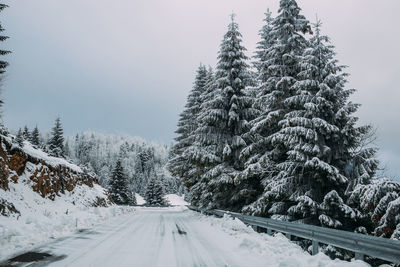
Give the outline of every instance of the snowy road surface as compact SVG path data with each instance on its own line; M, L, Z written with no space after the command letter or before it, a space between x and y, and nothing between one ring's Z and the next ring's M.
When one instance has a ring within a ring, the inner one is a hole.
M184 267L197 266L217 267L230 266L244 266L248 267L269 266L368 266L359 261L350 263L338 261L332 261L321 253L315 256L311 256L289 241L282 235L272 237L254 232L239 221L228 218L218 219L201 215L182 207L173 208L139 208L133 213L121 216L107 223L88 230L83 229L78 233L70 237L58 240L43 247L36 249L35 252L47 253L52 256L34 264L30 263L21 266L122 266L135 266L144 267L161 266L165 267L180 266Z

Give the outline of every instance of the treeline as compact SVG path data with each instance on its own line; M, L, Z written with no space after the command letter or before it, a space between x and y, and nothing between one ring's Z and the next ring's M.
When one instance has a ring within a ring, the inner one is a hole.
M376 157L377 148L373 144L373 128L368 125L360 125L355 114L359 106L348 99L355 91L346 87L348 75L344 66L339 63L329 37L322 34L322 25L319 20L312 24L301 14L301 10L295 0L281 0L277 15L273 17L271 12L267 12L255 55L252 61L246 56L238 26L233 17L221 44L215 71L202 65L198 69L193 88L190 93L178 124L176 143L172 149L174 156L167 165L172 174L182 179L190 194L192 204L205 208L219 208L282 220L294 221L397 239L400 239L400 185L394 181L374 178L379 163Z
M144 196L148 185L152 179L159 180L162 184L166 193L171 194L183 194L183 186L181 181L172 176L165 166L169 159L169 147L164 145L155 144L136 137L113 135L108 135L90 132L78 134L74 137L67 137L65 144L68 152L67 157L80 166L87 172L95 174L104 187L109 188L117 162L120 161L123 172L126 177L129 190Z
M130 204L135 203L134 196L135 192L143 196L146 194L147 187L151 180L155 180L162 184L164 193L173 194L183 194L184 189L181 181L172 176L165 167L169 159L170 155L168 146L155 144L136 137L109 135L97 133L82 133L78 134L74 137L64 137L63 128L60 119L56 118L55 124L50 133L45 134L41 133L37 125L31 132L27 126L19 129L14 142L22 148L24 147L24 141L30 142L34 147L42 150L52 156L65 158L73 162L82 168L86 173L91 174L99 179L100 184L114 194L115 199L122 199L117 204Z

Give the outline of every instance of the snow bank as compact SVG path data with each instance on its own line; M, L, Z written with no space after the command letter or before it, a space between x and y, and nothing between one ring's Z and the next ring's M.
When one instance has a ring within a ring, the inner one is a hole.
M133 207L121 207L117 206L105 207L90 207L97 197L104 197L103 189L100 185L94 185L93 189L85 185L78 186L71 192L67 192L53 201L47 198L43 198L35 192L25 183L19 181L18 184L10 183L10 190L5 191L0 190L1 197L12 203L20 213L15 214L9 217L0 216L0 261L5 259L14 254L28 250L47 242L53 239L69 235L74 232L80 229L91 227L113 217L133 211Z
M256 232L250 227L245 225L242 221L226 216L221 219L209 216L205 216L191 211L186 211L194 213L194 216L198 217L199 222L207 222L213 226L221 229L235 239L235 244L231 240L229 244L234 247L229 249L240 251L246 250L250 255L255 254L267 259L266 266L271 266L316 267L322 266L327 267L339 266L342 267L366 267L371 266L362 261L357 261L349 262L338 260L331 260L329 257L322 253L313 256L306 252L299 246L294 243L289 241L284 235L278 233L273 236ZM225 240L220 240L220 243L225 243Z
M189 205L189 203L185 201L183 196L179 196L175 194L169 194L165 196L165 198L169 203L170 205L175 206L184 206Z
M186 206L190 204L184 200L184 196L180 196L175 194L168 194L164 196L166 197L165 198L171 206ZM142 196L136 193L135 195L136 197L137 205L142 205L146 203L146 202Z
M51 157L44 152L33 147L30 143L25 141L22 150L22 155L12 152L11 136L1 136L0 148L2 164L0 170L10 174L5 177L6 185L0 189L0 209L2 203L6 210L0 217L0 261L9 257L47 242L53 239L68 235L80 229L92 226L121 214L133 211L133 207L118 207L112 204L105 189L96 183L94 178L85 175L79 167L61 158ZM59 166L64 166L60 172L53 170Z
M137 205L142 205L146 203L146 202L142 196L137 193L135 193L136 201L137 201Z

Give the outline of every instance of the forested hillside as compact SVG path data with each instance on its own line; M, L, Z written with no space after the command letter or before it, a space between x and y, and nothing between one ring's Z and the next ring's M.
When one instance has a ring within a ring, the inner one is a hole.
M169 147L149 142L141 138L121 135L109 135L97 133L85 132L72 137L66 137L65 146L65 156L83 168L86 172L95 174L99 181L104 187L109 188L110 180L117 161L120 158L124 172L128 181L128 186L130 190L144 196L149 181L153 178L161 180L164 185L165 193L174 193L183 194L183 188L182 183L177 179L173 177L165 167L169 157Z

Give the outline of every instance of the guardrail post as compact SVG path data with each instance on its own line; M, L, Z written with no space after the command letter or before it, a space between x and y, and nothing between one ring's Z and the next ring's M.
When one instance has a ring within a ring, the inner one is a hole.
M312 255L314 255L318 254L319 250L319 245L318 241L314 240L312 242Z
M364 254L363 254L359 252L355 252L355 260L359 260L364 261Z
M269 227L267 230L267 234L272 236L272 234L273 234L271 229Z
M253 230L256 232L258 232L258 226L252 225Z

